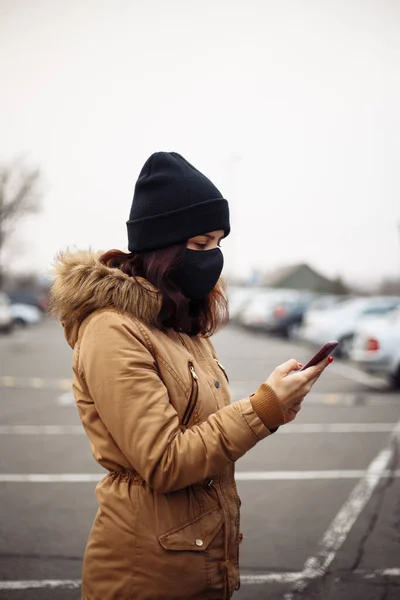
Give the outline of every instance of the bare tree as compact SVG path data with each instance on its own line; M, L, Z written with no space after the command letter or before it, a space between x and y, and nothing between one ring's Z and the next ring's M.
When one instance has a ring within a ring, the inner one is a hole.
M4 251L14 231L16 224L22 220L26 216L39 212L41 195L39 190L40 174L39 169L32 169L25 167L20 159L8 165L0 165L0 290L2 289L4 281Z

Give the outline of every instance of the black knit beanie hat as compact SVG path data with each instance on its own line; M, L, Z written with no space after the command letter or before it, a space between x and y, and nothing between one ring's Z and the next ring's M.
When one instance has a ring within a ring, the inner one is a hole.
M177 153L173 152L158 152L150 156L143 167L135 186L133 201L127 226L128 232L128 248L131 253L159 249L186 241L192 237L211 231L223 229L226 237L230 233L229 210L228 203L210 180Z

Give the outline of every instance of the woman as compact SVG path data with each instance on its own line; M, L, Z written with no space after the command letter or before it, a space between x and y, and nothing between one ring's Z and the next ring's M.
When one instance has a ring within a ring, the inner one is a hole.
M85 252L60 255L56 269L57 276L52 291L52 308L64 325L66 339L73 348L73 389L81 419L96 459L108 472L96 489L99 507L89 538L84 559L82 593L83 600L137 599L142 600L228 599L239 586L238 547L242 537L239 531L239 500L234 479L234 462L278 427L295 418L302 401L329 361L287 377L301 366L294 359L277 368L252 396L230 405L228 378L208 337L227 321L227 303L219 279L224 264L219 242L230 233L228 204L214 185L179 154L159 152L147 159L136 184L128 227L129 254L114 250L100 256Z

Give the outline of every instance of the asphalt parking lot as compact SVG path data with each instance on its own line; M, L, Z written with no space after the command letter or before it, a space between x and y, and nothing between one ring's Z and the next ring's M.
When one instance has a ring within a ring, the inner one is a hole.
M313 389L297 419L257 446L237 463L237 482L242 501L242 527L244 538L241 550L242 587L234 596L237 600L311 598L355 600L383 599L392 600L400 597L400 493L398 457L399 444L400 394L389 390L383 380L366 375L347 363L335 361ZM61 327L49 319L36 328L0 337L0 446L1 456L0 483L0 598L21 599L80 599L80 568L86 540L96 509L94 488L103 471L93 460L88 442L81 427L69 388L71 353L63 338ZM301 344L250 333L234 326L230 326L213 340L230 377L233 401L251 393L276 365L292 357L304 363L313 351Z

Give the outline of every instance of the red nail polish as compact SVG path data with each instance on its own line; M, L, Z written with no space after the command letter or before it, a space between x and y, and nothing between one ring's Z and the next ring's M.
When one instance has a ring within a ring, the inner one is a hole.
M300 363L298 363L299 368L302 368L303 365Z
M332 356L328 358L328 364L331 364L334 360L334 356L333 358Z

